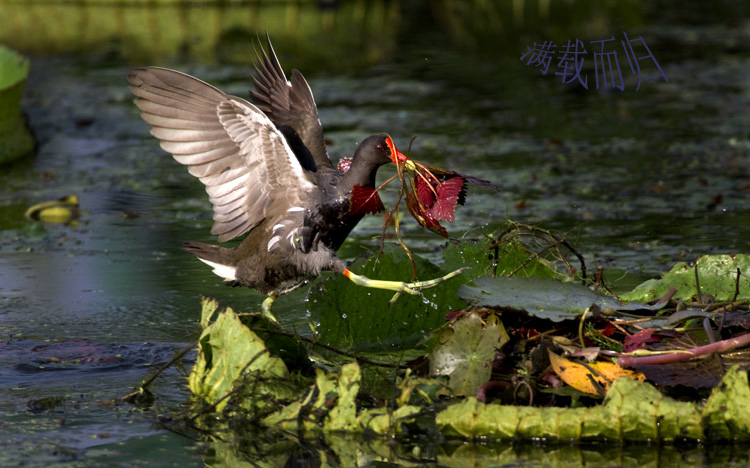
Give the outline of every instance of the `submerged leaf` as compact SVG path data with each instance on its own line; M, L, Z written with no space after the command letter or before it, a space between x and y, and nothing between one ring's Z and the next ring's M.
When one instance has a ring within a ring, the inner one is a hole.
M462 315L450 328L445 330L439 339L440 343L430 355L430 373L434 375L446 375L450 376L449 386L456 395L474 395L478 387L489 380L492 370L492 365L498 350L510 339L500 321L494 314L488 318L486 326L483 326L482 320L477 312Z

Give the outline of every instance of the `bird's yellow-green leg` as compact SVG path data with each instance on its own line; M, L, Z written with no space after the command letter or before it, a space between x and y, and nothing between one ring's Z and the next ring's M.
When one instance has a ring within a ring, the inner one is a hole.
M262 303L262 315L268 319L273 322L278 322L274 315L273 315L271 311L271 307L273 303L278 296L271 293Z
M347 269L342 274L359 286L381 289L396 291L396 293L389 303L394 303L403 292L414 295L420 294L422 290L431 288L456 276L468 268L464 267L454 271L442 277L434 279L409 283L396 281L380 280L373 280L362 275L358 275Z

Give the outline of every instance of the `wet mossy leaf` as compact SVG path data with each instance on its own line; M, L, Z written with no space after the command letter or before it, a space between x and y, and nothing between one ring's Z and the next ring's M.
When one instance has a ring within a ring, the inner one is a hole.
M435 421L443 435L458 435L469 438L479 436L518 439L540 438L549 441L592 441L599 440L672 442L686 440L704 440L722 442L729 440L747 440L750 436L750 414L746 409L750 403L750 390L746 373L735 366L730 368L703 408L694 403L677 401L662 394L650 384L629 379L616 379L602 404L588 408L537 408L484 404L471 397L438 413Z
M438 413L436 420L438 427L444 435L459 435L465 437L479 436L518 439L541 438L548 441L588 441L601 440L637 441L652 440L669 441L687 439L700 439L702 435L700 414L695 404L676 401L664 396L651 385L627 379L618 379L612 386L603 404L589 408L543 408L508 406L482 403L473 398L469 398ZM665 425L665 419L671 420Z
M703 408L694 403L677 401L665 396L650 384L621 378L615 380L602 404L587 408L546 408L507 406L481 403L472 397L451 404L437 414L434 425L446 436L489 437L516 439L539 438L550 441L648 441L672 442L683 440L750 440L750 390L746 373L735 366L728 371ZM218 400L238 386L246 386L248 376L254 376L252 391L239 392L229 400L250 412L250 419L272 431L279 430L314 438L323 433L360 433L365 430L380 435L401 433L404 423L431 424L420 406L409 405L403 397L398 406L363 409L357 405L361 381L361 369L357 363L345 364L338 372L317 369L314 383L293 392L278 384L289 379L282 361L269 356L261 341L229 309L219 313L202 338L198 360L190 377L190 388L202 399L218 404L216 411L224 405ZM480 356L479 349L494 351L503 339L498 331L502 325L491 317L484 328L477 314L469 314L453 334L471 356ZM234 411L230 415L248 418L247 414ZM481 363L467 359L470 365L481 368ZM240 397L253 399L253 404L246 404ZM207 315L216 305L206 305ZM257 400L268 402L262 409ZM413 390L416 385L401 385Z
M634 301L647 301L664 296L672 286L678 290L674 297L679 297L685 300L696 300L695 268L698 269L701 293L710 293L718 301L728 301L733 299L736 291L737 269L741 270L738 299L745 299L750 297L750 255L739 254L734 256L728 255L708 255L699 257L694 268L683 262L675 264L673 268L660 279L654 279L646 281L631 291L620 296L623 300Z
M283 360L270 355L263 341L244 324L232 309L228 308L217 314L215 322L204 329L199 341L199 350L197 358L188 380L190 391L196 396L210 404L217 404L216 409L221 412L228 400L219 401L229 393L237 389L245 375L252 374L257 377L252 390L260 399L270 403L275 399L281 399L290 397L285 386L274 385L274 380L285 380L290 377ZM216 304L209 304L204 298L204 317L212 315L211 308L216 309Z
M713 390L702 412L703 422L707 437L711 440L736 441L745 441L750 440L750 397L750 388L748 384L747 371L739 371L737 366L733 366L726 374L720 383Z
M502 323L494 314L489 316L485 325L477 312L461 315L449 328L442 332L438 340L440 344L434 349L430 356L430 374L435 375L450 375L449 386L456 395L474 395L478 387L489 380L492 370L492 366L497 352L509 339Z

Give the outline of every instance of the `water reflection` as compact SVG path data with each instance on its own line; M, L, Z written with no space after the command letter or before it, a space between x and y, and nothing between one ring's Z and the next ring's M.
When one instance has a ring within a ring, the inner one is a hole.
M407 439L401 445L380 439L366 439L333 435L326 437L325 443L312 441L295 443L294 435L283 441L264 441L262 435L248 433L240 440L215 440L210 443L211 449L205 456L205 461L213 466L240 466L264 459L272 466L308 466L322 459L335 466L379 466L384 463L400 466L445 466L449 467L488 466L519 467L523 466L562 467L594 466L599 467L642 467L647 466L670 467L736 467L747 466L750 456L745 448L728 445L709 449L693 444L662 445L652 444L621 446L603 444L579 445L547 445L542 441L513 442L507 441L467 442L446 440L441 442L419 438Z
M82 466L99 464L102 452L88 454L80 443L103 430L93 421L106 420L122 460L134 460L163 443L187 459L186 439L152 437L152 415L119 421L118 409L100 409L93 400L123 395L142 380L141 366L111 369L98 379L82 368L55 382L51 372L25 373L21 382L7 369L24 370L36 357L22 344L85 341L130 350L129 357L166 357L176 345L196 339L201 293L239 310L257 310L261 297L252 291L227 288L204 265L179 250L183 240L210 241L210 208L203 187L157 147L132 105L124 76L129 65L165 64L189 71L244 97L251 83L247 65L255 36L268 30L285 67L301 68L312 84L333 157L350 155L357 141L374 132L390 131L403 148L415 133L414 154L421 159L491 180L504 188L503 194L471 188L468 206L458 210L455 235L507 217L561 231L596 265L650 275L707 252L749 252L747 185L750 168L746 118L750 93L748 76L747 5L692 2L656 7L647 2L451 1L425 2L365 1L337 2L332 9L315 2L241 2L145 4L134 2L0 2L0 41L33 55L25 107L41 145L35 158L0 170L0 332L17 350L0 349L2 393L0 434L16 433L21 420L26 433L0 442L3 453L35 436L59 431L60 413L46 412L43 426L25 412L26 400L91 393L82 405L66 407L65 418L77 421L76 436L62 441ZM624 466L688 464L727 465L747 463L747 451L727 445L708 452L699 447L548 447L515 444L491 446L422 440L407 444L348 443L310 449L311 459L335 459L343 464L412 463L540 464ZM644 34L671 81L621 94L567 87L518 60L527 45L539 40L599 39L622 30ZM78 192L83 212L79 227L29 225L22 214L29 205ZM350 259L377 245L382 219L369 218L340 252ZM404 234L413 250L430 256L444 241L404 220ZM279 299L276 314L304 328L304 294ZM184 377L177 373L160 382L159 397L174 403L184 398ZM125 430L134 419L142 426L136 431ZM245 462L247 451L231 455ZM286 450L279 463L292 459Z
M308 68L312 64L338 65L337 68L350 70L372 64L393 47L400 17L399 2L359 1L338 3L333 9L311 2L221 2L209 3L176 2L150 3L77 1L67 2L0 2L0 17L4 17L4 26L0 31L0 41L29 54L40 55L80 53L91 54L115 54L130 63L155 64L178 60L199 63L250 63L249 45L258 35L267 32L273 37L277 48L303 58L296 66ZM344 50L320 45L338 43ZM342 55L350 58L345 62L339 61ZM32 29L38 34L25 34Z

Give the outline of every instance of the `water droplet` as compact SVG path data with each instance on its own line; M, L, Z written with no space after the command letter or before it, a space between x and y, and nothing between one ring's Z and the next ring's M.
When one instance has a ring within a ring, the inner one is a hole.
M342 318L345 319L347 318L347 314L345 312L343 315L342 313Z

